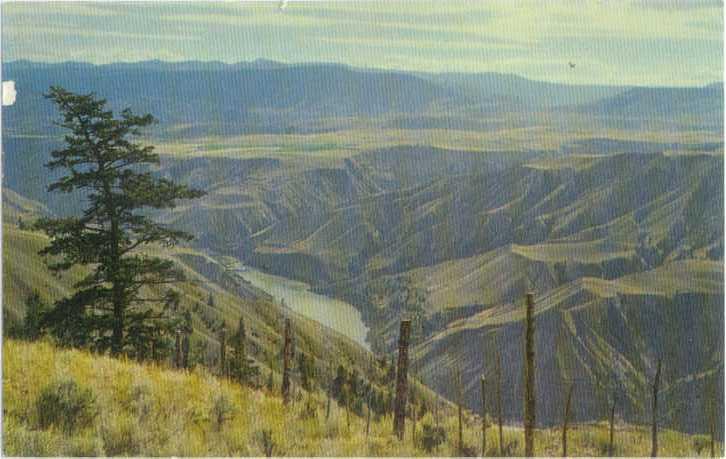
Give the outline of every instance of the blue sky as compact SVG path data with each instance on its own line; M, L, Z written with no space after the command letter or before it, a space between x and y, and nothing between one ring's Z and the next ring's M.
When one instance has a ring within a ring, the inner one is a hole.
M440 72L494 72L513 73L539 80L573 83L659 85L699 85L723 79L723 7L720 1L706 0L656 1L466 1L392 1L300 2L289 0L283 9L281 2L186 2L182 3L108 2L2 3L2 60L26 59L49 62L73 60L97 63L158 59L170 61L191 60L247 61L262 58L290 62L326 61L357 66ZM570 61L577 65L573 70L567 65Z

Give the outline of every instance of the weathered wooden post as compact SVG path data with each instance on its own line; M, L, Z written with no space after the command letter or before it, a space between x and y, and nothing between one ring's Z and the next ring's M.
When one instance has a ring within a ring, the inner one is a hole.
M455 373L455 386L457 394L458 430L458 452L460 456L463 456L463 409L462 405L463 401L463 387L461 369L457 366Z
M570 415L572 394L575 387L574 380L570 385L567 392L566 401L563 417L562 440L562 457L567 457L567 436L568 424Z
M345 392L345 397L346 419L346 425L349 432L350 430L350 400L351 396L350 391L346 389Z
M367 409L366 430L366 439L368 439L370 430L371 412L370 393L368 397Z
M535 416L536 403L535 400L535 373L534 330L534 294L530 292L526 294L526 312L525 335L525 366L524 371L525 375L524 418L525 456L531 458L534 454L534 430L536 421Z
M661 359L659 358L657 362L657 366L656 371L652 388L653 393L652 404L652 444L651 457L657 457L658 452L657 425L657 407L659 386L660 382L661 366Z
M500 456L504 456L503 431L503 415L502 392L502 385L501 381L502 377L501 362L501 355L499 350L497 347L496 356L496 362L497 394L497 415L499 439L499 448Z
M399 440L403 440L404 434L408 384L407 378L408 356L408 349L411 326L411 320L402 320L400 325L399 344L397 373L396 384L396 395L394 413L394 432L397 436Z
M226 353L226 329L223 324L220 331L220 373L223 377L227 377Z
M710 435L710 457L716 457L716 445L715 441L716 423L716 416L718 403L717 384L718 373L716 373L711 384L711 396L708 394L705 395L704 400L705 401L711 398L711 402L709 404L709 420L708 420ZM704 384L706 389L709 385Z
M290 395L290 368L292 349L292 337L291 322L289 318L285 318L284 338L283 355L283 375L281 389L283 398L283 402L285 405L289 403Z
M330 375L329 383L327 389L326 417L325 415L326 422L329 419L330 413L333 384L334 379L333 377L334 371L332 363L329 363Z
M366 440L369 436L370 427L371 415L371 410L373 391L373 381L375 378L375 366L374 357L371 355L369 362L369 370L368 374L369 382L368 386L367 403L367 408L366 431Z
M613 401L611 406L610 404L610 440L608 444L608 457L614 457L615 449L615 405L617 394L614 390L613 393Z
M610 457L614 457L614 421L616 405L616 394L614 390L613 395L612 404L610 409L609 424L609 440L608 453Z
M487 422L486 399L486 378L482 374L481 381L481 391L482 413L482 451L481 456L486 458L486 446Z
M415 448L416 442L416 417L417 419L416 405L413 399L413 393L412 395L411 406L412 428L412 444Z

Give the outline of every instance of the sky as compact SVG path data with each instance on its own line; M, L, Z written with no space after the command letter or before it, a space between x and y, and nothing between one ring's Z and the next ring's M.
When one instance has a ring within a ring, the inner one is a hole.
M333 62L365 67L434 72L489 72L512 73L538 80L578 84L684 86L701 85L723 80L723 6L721 0L635 1L403 1L286 1L260 2L102 2L2 3L2 57L4 61L23 59L47 62L80 61L98 64L158 59L168 61L195 60L233 62L268 59L286 62Z

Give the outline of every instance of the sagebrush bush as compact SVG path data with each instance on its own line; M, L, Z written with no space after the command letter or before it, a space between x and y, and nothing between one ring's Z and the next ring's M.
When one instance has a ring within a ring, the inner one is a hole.
M221 394L216 397L210 413L212 422L216 431L221 431L225 423L232 418L237 410L231 400L224 394Z
M699 455L706 454L710 455L711 441L710 437L705 435L694 435L692 439L692 446L694 451ZM716 451L718 455L718 447Z
M118 415L101 426L100 432L103 443L104 451L107 456L138 456L141 452L140 432L138 421L129 415Z
M42 389L35 402L35 407L38 425L42 430L54 426L64 431L67 435L79 430L91 426L98 413L94 394L90 389L82 387L72 379L66 379L53 382Z
M439 447L446 439L446 432L443 427L432 425L428 423L422 424L422 431L420 437L421 446L426 452L430 453Z

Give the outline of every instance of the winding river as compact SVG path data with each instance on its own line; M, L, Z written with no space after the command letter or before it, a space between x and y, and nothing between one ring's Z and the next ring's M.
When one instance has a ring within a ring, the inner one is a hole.
M320 323L348 337L369 349L366 337L368 329L362 320L360 312L349 303L312 292L309 285L305 283L270 274L251 268L239 265L234 271L237 275L246 280L256 287L266 292L276 299L284 301L285 305L296 312Z

